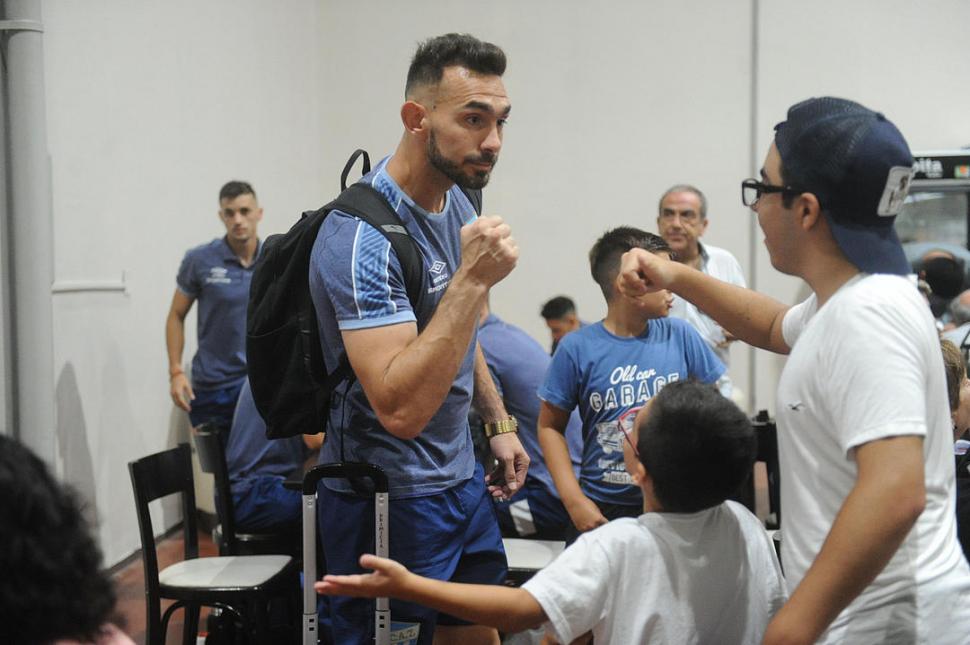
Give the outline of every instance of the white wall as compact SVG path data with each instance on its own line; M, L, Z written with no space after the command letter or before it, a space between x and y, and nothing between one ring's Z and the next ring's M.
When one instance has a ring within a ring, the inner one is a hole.
M771 142L774 124L784 119L787 107L809 96L835 95L853 99L882 112L899 127L913 150L944 149L970 145L970 75L954 61L964 60L970 38L970 3L960 0L935 0L927 3L904 0L853 2L826 0L811 3L811 15L804 15L806 4L795 0L775 0L761 3L757 146L763 156ZM808 293L801 282L773 271L763 246L758 244L757 269L759 288L788 304ZM774 409L774 388L784 360L759 351L756 368L760 406Z
M80 293L54 296L57 438L61 471L98 509L103 547L109 564L129 554L139 545L126 462L185 440L186 420L169 402L163 328L179 262L186 248L224 234L217 216L219 186L233 177L252 181L265 210L263 233L287 228L303 207L321 200L318 104L320 100L318 40L318 1L289 1L283 11L277 3L257 1L161 2L120 0L82 3L48 0L44 5L48 122L54 186L55 272L57 280L119 280L123 271L128 275L129 295ZM189 324L186 362L195 349L194 313Z
M469 31L503 46L510 57L506 83L514 106L502 157L486 195L486 211L507 217L523 250L520 265L493 295L494 310L547 343L538 305L557 292L574 295L585 319L603 315L603 301L588 274L584 255L596 237L609 227L627 223L655 230L655 203L669 184L693 181L710 196L712 223L705 240L732 250L748 269L751 217L740 204L738 182L758 169L750 153L753 137L760 156L788 104L814 94L833 93L858 99L886 112L917 147L949 147L970 142L970 89L965 76L947 72L967 56L970 2L951 0L922 3L878 0L805 3L783 0L760 3L757 102L750 105L752 0L589 3L551 0L442 3L430 0L352 2L331 0L246 1L46 0L44 7L48 123L53 175L56 279L129 279L129 294L56 295L54 309L59 468L97 508L108 563L127 556L138 545L126 461L168 447L185 435L184 421L168 401L163 323L184 249L220 234L215 192L229 177L252 180L266 210L262 234L285 229L302 209L319 205L335 193L342 163L355 147L366 147L376 158L394 149L401 130L397 115L408 61L418 40L447 31ZM762 249L754 259L757 284L784 302L794 302L799 283L776 275ZM757 407L772 406L777 359L758 356ZM743 387L747 382L749 352L735 348L733 373ZM194 328L190 324L186 361L194 350Z

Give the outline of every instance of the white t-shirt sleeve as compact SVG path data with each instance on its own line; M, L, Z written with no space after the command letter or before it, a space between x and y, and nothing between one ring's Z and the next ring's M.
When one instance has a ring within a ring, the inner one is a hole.
M813 292L806 300L790 308L786 313L782 322L782 332L783 338L788 347L793 348L798 339L808 322L817 310L817 300L816 296Z
M608 615L613 601L613 585L609 584L613 577L608 556L601 543L596 539L594 533L585 533L556 559L523 585L542 607L548 619L547 627L559 643L569 643L579 636L591 630Z

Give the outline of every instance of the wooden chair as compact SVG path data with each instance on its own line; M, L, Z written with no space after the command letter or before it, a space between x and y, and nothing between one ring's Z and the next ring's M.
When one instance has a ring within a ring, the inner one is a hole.
M168 621L175 610L185 607L183 644L195 645L200 606L222 607L238 615L255 643L271 642L267 624L267 606L271 598L280 597L298 606L300 589L297 564L290 556L280 555L199 557L195 502L190 447L184 443L176 447L128 463L136 504L143 555L147 615L146 628L148 645L164 644ZM159 571L154 532L149 507L150 502L176 493L180 494L183 517L184 560ZM177 601L161 615L161 598Z

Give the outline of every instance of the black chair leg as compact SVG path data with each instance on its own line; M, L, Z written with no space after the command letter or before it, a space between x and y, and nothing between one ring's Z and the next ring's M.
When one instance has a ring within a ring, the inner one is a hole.
M268 622L267 599L264 597L254 597L249 604L251 615L250 627L254 645L270 642L270 637L268 627Z
M160 630L159 638L155 641L162 645L166 644L168 624L173 613L185 604L181 601L176 601L168 607L162 615L160 623ZM149 639L150 643L152 639L150 635Z
M195 645L197 638L199 621L200 609L199 605L195 604L185 604L183 632L183 645Z

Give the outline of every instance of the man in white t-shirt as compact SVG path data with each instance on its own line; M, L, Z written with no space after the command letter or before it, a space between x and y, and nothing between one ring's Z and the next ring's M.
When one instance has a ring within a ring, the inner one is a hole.
M746 283L740 264L729 251L709 244L702 244L700 240L708 228L707 199L699 189L689 184L678 184L668 189L659 200L657 223L658 231L676 255L676 260L723 281L745 287ZM721 326L692 303L676 295L669 315L686 320L693 325L726 366L730 363L729 343L735 339L730 334L726 334Z
M784 582L771 540L755 516L739 504L724 499L748 477L754 457L755 437L746 415L711 386L692 381L668 383L641 411L624 444L624 461L631 478L643 491L644 513L637 518L620 518L586 533L521 588L448 583L417 576L393 561L365 554L360 564L376 571L367 575L327 576L314 586L319 593L408 599L510 633L544 624L558 643L568 643L591 631L595 642L622 645L685 643L759 644L770 619L785 602Z
M756 211L773 267L806 280L814 294L793 308L758 293L719 281L689 267L634 250L625 256L618 286L631 298L665 287L701 307L727 330L752 345L790 355L778 386L777 407L782 494L782 559L791 598L771 622L764 643L966 643L970 632L970 571L956 540L951 432L943 366L932 316L907 274L910 269L892 225L911 175L912 156L902 135L884 116L845 99L819 98L796 104L777 127L759 179L742 182L744 203Z

